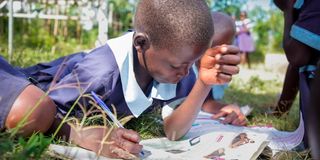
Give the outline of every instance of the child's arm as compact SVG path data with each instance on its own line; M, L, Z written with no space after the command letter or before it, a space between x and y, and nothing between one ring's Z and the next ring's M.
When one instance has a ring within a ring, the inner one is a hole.
M290 36L291 27L295 22L297 20L298 16L294 8L294 4L296 0L289 0L285 1L281 0L274 0L274 3L283 11L284 17L284 26L283 43L283 47L288 60L290 64L296 67L300 67L305 65L308 64L311 58L312 49L295 39Z
M282 91L280 98L277 103L276 107L273 114L279 117L289 111L294 101L299 89L299 68L297 67L295 67L289 64L288 68L287 69L285 78Z
M177 140L181 138L190 128L193 122L201 108L201 107L207 96L212 86L204 84L200 79L197 79L196 83L187 97L179 107L172 112L172 114L164 119L164 130L168 139L173 140Z
M222 104L221 102L213 100L212 98L208 98L204 103L202 107L202 110L206 112L214 114L213 119L218 119L222 117L226 117L222 120L222 123L236 125L241 126L246 125L247 121L245 116L240 110L239 106L234 104Z
M239 52L238 48L230 46L223 45L218 47L208 49L205 54L201 59L199 77L191 91L184 102L169 116L164 119L164 129L166 134L168 138L172 140L176 140L182 137L190 128L193 122L201 108L211 88L211 84L222 84L231 81L231 76L238 73L240 69L236 66L240 61L240 57L235 54Z

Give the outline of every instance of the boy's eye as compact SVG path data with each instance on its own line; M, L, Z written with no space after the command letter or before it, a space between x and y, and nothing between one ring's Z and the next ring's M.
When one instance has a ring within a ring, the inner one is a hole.
M171 65L169 66L173 69L179 69L179 67Z

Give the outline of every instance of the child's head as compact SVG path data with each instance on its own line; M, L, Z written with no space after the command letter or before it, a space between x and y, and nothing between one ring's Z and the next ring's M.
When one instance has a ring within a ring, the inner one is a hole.
M211 48L218 45L227 44L229 45L232 44L236 33L236 28L234 20L229 15L219 12L212 12L212 16L214 23L214 34L212 38L213 40Z
M240 14L240 20L243 20L247 18L247 12L245 11L241 11Z
M213 24L208 6L204 0L140 0L135 16L134 27L136 32L134 38L134 45L138 52L139 63L146 69L153 78L160 82L172 83L176 83L182 78L187 75L189 70L192 65L204 52L210 45L213 32L212 24Z

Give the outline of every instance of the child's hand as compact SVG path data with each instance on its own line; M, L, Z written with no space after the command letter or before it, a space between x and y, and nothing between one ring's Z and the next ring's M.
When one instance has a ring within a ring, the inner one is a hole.
M129 130L123 128L119 128L113 129L109 135L105 138L108 133L107 129L103 127L89 127L76 131L77 138L73 139L73 142L84 148L88 149L105 156L112 158L131 159L135 159L139 154L142 149L142 145L139 144L140 136L135 131Z
M214 119L218 119L224 117L224 120L223 118L222 123L226 124L230 124L235 125L242 126L246 125L247 121L246 117L241 112L239 106L231 104L230 104L221 108L212 118Z
M132 155L128 154L129 153L138 156L140 152L142 149L142 145L139 144L140 140L140 137L138 133L132 130L128 130L123 128L117 128L112 131L107 143L109 142L111 143L109 145L107 144L106 152L114 158L120 158L129 159L133 159Z
M208 49L200 60L199 72L199 76L202 81L206 84L208 85L219 84L223 84L231 81L232 77L232 75L238 74L239 72L239 67L237 66L240 62L240 56L238 55L239 51L238 47L230 45L222 45L212 48Z

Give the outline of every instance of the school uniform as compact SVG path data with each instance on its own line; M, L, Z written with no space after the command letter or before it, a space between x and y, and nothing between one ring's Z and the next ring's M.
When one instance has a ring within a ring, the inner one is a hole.
M303 114L305 111L305 106L308 106L310 95L310 82L313 78L316 70L318 69L317 65L317 61L319 61L320 55L320 1L316 0L298 0L294 3L294 7L297 13L298 17L292 26L290 32L290 36L295 39L308 46L318 51L319 56L314 56L308 65L304 66L300 68L300 86L299 88L301 93L300 96L300 105Z
M129 32L121 37L109 40L106 45L93 50L89 53L78 53L64 57L52 62L44 64L40 64L23 70L30 74L28 75L34 78L38 85L44 90L49 91L49 95L55 102L58 106L59 111L63 114L67 112L79 96L93 91L102 96L102 100L112 109L111 104L115 106L118 116L125 116L132 115L137 117L147 110L156 106L163 106L166 104L188 95L196 79L194 73L190 68L190 74L184 78L177 84L167 84L154 81L148 86L148 90L145 94L141 89L136 80L133 68L133 32ZM89 98L84 98L79 101L88 107ZM72 113L82 112L79 108Z
M294 7L297 13L298 17L292 26L290 32L290 36L295 39L304 44L316 50L317 53L319 53L318 55L314 55L312 59L309 63L309 65L304 66L300 68L299 80L300 102L300 108L302 112L302 115L304 119L308 116L306 113L306 107L310 106L310 92L311 82L314 78L315 72L319 72L319 67L317 64L320 58L320 1L316 0L297 0L294 5ZM308 140L307 134L305 134L304 141L305 145L308 146Z
M21 93L30 83L25 76L25 75L15 69L4 59L0 56L0 130L2 130L5 126L5 122L8 115L16 99Z
M291 29L290 35L297 40L319 51L320 51L320 1L318 0L297 0L294 5L294 7L298 12L298 18L293 25Z

